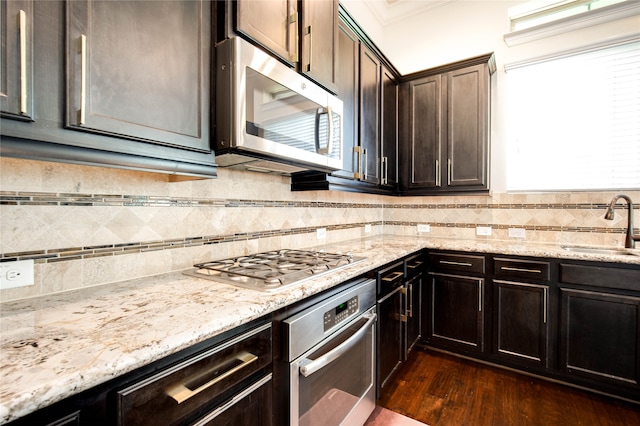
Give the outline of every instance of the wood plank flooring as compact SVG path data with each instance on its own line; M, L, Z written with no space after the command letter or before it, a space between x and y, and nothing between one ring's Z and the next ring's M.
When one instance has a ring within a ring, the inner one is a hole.
M640 406L600 395L452 356L418 348L411 352L408 359L396 373L377 402L381 406L432 426L461 426L465 425L494 426L565 426L623 426L640 425Z

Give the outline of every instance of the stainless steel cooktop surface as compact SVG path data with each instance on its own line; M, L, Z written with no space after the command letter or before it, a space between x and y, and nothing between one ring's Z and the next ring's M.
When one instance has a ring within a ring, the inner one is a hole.
M195 264L193 269L186 271L185 274L264 292L275 292L308 279L327 274L348 266L366 260L362 257L355 257L350 254L334 253L329 253L322 251L298 250L285 249L285 250L272 251L245 256Z

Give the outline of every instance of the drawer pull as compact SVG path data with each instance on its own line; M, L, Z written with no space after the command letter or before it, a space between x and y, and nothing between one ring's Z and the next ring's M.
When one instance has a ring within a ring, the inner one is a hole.
M420 267L423 263L422 261L418 261L414 264L407 264L408 268L413 269Z
M390 282L395 280L404 274L403 272L397 271L382 278L382 281Z
M504 267L504 266L500 268L505 271L525 272L526 273L542 273L542 271L538 269L514 268L516 267Z
M167 395L175 400L179 404L180 404L210 387L218 383L236 372L246 367L257 360L257 356L247 352L241 352L235 358L235 360L242 362L209 381L193 389L189 389L189 382L176 385L166 390ZM221 365L217 365L204 373L195 378L195 380L206 376L212 373L218 369ZM188 381L195 381L192 379Z
M448 261L440 260L439 263L442 264L450 265L461 266L470 267L474 265L471 263L466 262L462 262Z

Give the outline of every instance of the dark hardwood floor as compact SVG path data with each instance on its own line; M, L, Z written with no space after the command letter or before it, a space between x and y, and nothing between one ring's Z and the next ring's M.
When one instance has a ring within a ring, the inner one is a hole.
M407 361L394 376L377 402L379 405L432 426L488 425L493 426L529 426L537 425L552 426L574 425L597 426L640 425L640 406L604 396L448 355L418 348L411 352Z

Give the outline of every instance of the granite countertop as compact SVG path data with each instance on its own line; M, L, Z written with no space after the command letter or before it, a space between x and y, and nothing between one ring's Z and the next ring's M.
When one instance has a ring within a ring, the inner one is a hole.
M565 258L640 264L640 256L618 256L569 252L558 246L535 244L385 235L353 240L316 247L331 252L350 252L355 256L364 256L366 260L330 274L309 280L276 293L261 293L189 276L176 272L19 301L0 303L0 425L102 383L315 294L424 248L467 251L540 257Z

